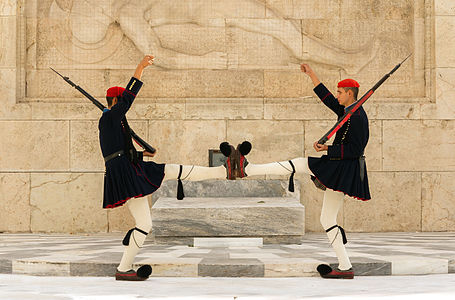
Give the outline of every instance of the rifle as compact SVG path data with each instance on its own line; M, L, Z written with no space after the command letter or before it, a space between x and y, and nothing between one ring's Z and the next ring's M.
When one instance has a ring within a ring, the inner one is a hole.
M385 75L368 91L357 101L351 106L339 120L317 143L322 145L326 143L328 139L330 139L348 120L353 114L363 103L367 101L370 96L374 93L376 89L396 71L412 54L406 57L403 61L394 67L390 72Z
M83 89L79 86L72 82L69 78L69 77L61 75L61 74L52 68L49 68L52 70L65 80L65 81L81 93L87 98L96 106L101 110L103 111L106 107L97 100ZM133 139L140 146L146 151L151 153L155 153L156 149L151 146L141 138L130 128L130 132Z

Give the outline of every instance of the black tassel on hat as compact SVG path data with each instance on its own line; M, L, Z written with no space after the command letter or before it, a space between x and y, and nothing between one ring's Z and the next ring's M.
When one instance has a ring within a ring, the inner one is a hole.
M183 167L181 164L180 167L178 178L177 196L178 201L179 200L183 200L184 196L185 197L184 193L183 186L181 179L180 180L181 176Z
M290 192L294 192L294 179L295 169L294 165L290 159L289 162L293 170L293 171L290 176L289 181L289 185L288 189Z

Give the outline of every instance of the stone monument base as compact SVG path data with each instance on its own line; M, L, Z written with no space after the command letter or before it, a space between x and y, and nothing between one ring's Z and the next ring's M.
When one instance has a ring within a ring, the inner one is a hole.
M304 207L295 196L300 194L298 192L294 194L284 192L280 197L278 193L270 193L271 197L254 197L248 196L238 197L217 196L203 197L187 197L182 200L178 200L173 197L159 197L152 206L152 238L156 244L175 244L194 245L194 238L215 237L261 238L264 244L299 244L305 232ZM248 185L248 181L241 183L232 182L228 184L238 185L239 187ZM281 181L271 181L270 185L276 185ZM250 184L257 185L252 179Z

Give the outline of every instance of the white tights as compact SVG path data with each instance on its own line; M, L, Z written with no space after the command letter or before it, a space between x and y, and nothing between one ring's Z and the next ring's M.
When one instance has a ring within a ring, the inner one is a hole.
M337 216L339 211L343 204L344 194L341 192L334 191L329 189L326 189L323 200L323 204L321 212L320 221L324 230L326 230L335 225L337 225ZM330 242L336 253L338 260L339 264L338 268L341 270L346 270L352 267L344 245L342 240L342 236L341 232L339 228L335 228L326 233L327 234Z

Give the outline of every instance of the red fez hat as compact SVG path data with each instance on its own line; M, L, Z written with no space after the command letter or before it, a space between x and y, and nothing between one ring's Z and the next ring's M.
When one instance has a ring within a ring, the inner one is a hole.
M122 95L125 89L125 88L120 87L116 86L109 88L106 93L106 97L118 97Z
M358 82L352 79L345 79L339 82L337 87L356 87L358 88L360 86Z

